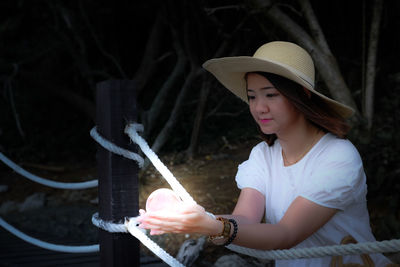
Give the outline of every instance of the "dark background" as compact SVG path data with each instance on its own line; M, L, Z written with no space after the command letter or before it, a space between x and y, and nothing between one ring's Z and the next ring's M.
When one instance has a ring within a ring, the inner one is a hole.
M250 55L263 43L274 40L292 40L282 29L255 11L253 1L169 1L106 1L92 0L50 1L42 0L30 1L0 1L0 151L17 162L27 162L52 165L60 162L76 165L95 166L96 145L89 135L89 131L94 125L94 104L96 83L109 79L129 79L140 80L143 61L150 34L157 19L161 19L159 39L153 50L153 60L144 60L155 69L139 93L138 104L140 112L149 110L155 97L176 63L176 55L173 44L176 40L180 43L190 62L197 66L213 56L223 41L228 40L229 45L221 56L238 55ZM399 109L400 94L399 35L399 1L384 1L377 56L377 73L375 87L375 118L367 141L354 132L349 138L357 146L363 158L368 179L369 190L368 199L389 210L381 221L381 238L400 238L399 183L400 114ZM361 92L362 47L368 43L363 37L363 30L368 34L373 1L310 1L331 49L356 102L360 108ZM234 144L253 138L256 132L246 109L246 105L218 85L215 81L211 81L200 133L198 154L205 147L221 141L221 135ZM197 105L199 100L201 80L193 80L191 89L186 97L177 123L160 152L165 153L184 153L189 146ZM176 97L190 72L188 63L178 81L168 95L153 131L146 135L149 142L153 142L168 119ZM301 26L308 29L296 1L273 1ZM324 88L323 83L317 75L317 84ZM222 10L213 9L222 6L233 6ZM0 169L7 169L5 165L0 164ZM206 79L214 79L209 74Z

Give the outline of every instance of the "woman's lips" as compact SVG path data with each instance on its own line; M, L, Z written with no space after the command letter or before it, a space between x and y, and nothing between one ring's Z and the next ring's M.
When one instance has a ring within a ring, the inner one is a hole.
M264 124L265 124L271 121L273 119L260 119L260 122Z

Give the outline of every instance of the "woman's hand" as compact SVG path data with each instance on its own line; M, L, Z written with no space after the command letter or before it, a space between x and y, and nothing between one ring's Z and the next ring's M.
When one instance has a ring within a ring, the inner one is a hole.
M166 233L197 233L209 235L213 233L215 225L218 222L207 215L204 208L196 204L181 202L179 204L171 209L167 209L151 211L140 210L140 215L137 221L140 223L139 227L146 229L151 229L150 235L154 235Z

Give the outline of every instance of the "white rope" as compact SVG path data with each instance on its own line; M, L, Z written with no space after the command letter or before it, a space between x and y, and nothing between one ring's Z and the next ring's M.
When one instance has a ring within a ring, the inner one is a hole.
M136 153L130 151L117 146L111 142L103 138L97 131L97 127L93 127L90 132L91 137L97 141L102 147L109 151L114 153L125 157L129 159L131 159L137 162L139 167L142 168L144 163L144 161L142 157Z
M139 228L135 217L130 218L126 220L124 224L119 224L102 220L99 217L98 213L95 213L92 217L92 221L94 225L106 231L115 233L116 232L122 232L124 233L129 232L134 236L144 245L156 255L165 262L171 266L176 267L181 267L185 266L165 251L153 241L146 235L146 230Z
M119 223L115 223L107 221L105 221L100 218L98 213L97 212L92 215L92 223L99 228L100 228L106 231L114 233L128 233L128 231L127 227L123 224Z
M11 233L15 235L21 239L36 246L46 249L54 251L72 253L85 253L98 252L99 250L99 246L98 244L86 246L73 246L59 245L46 242L40 240L29 236L18 230L6 222L0 217L0 226L1 226Z
M0 160L16 172L25 177L37 183L39 183L43 185L55 188L64 189L84 189L96 187L98 186L98 182L97 180L93 180L84 182L70 183L52 181L44 178L39 177L27 171L16 164L8 158L2 153L0 151Z
M296 248L281 250L268 250L270 251L251 249L231 244L227 246L227 248L236 252L261 259L276 260L284 260L304 258L317 258L327 256L353 255L366 254L383 253L400 251L400 238L387 241L363 242L355 244L336 245L306 248Z
M127 133L134 143L138 144L144 154L146 155L156 168L166 180L173 190L183 201L190 203L196 203L194 199L190 195L178 181L165 165L161 162L157 155L151 149L147 143L138 133L138 129L142 129L143 125L131 123L127 125L125 129L125 133Z
M128 220L127 223L128 231L134 236L148 248L156 255L166 263L171 266L174 267L183 267L185 266L165 251L160 247L153 241L143 232L142 233L141 229L136 226L136 222L133 220Z

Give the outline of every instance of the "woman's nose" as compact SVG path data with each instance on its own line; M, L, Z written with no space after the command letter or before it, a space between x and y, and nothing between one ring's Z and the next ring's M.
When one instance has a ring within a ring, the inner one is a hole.
M258 99L256 102L256 111L260 113L264 113L269 112L269 108L266 102L261 99Z

